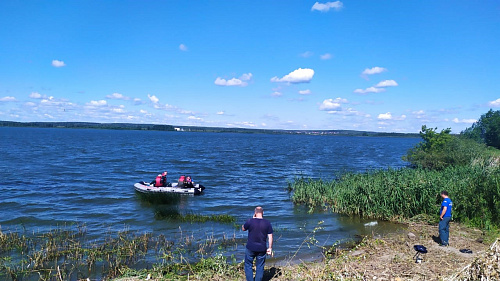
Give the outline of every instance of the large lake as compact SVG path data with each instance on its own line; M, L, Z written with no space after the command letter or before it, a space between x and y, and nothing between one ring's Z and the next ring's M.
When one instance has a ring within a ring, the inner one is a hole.
M247 234L233 224L213 223L183 223L158 218L155 214L163 206L144 201L134 192L133 183L143 180L151 181L161 171L168 170L170 182L182 174L191 175L195 181L207 187L202 196L186 196L173 206L168 206L183 214L228 214L234 216L239 226L253 214L254 206L264 206L265 217L273 223L276 241L274 249L277 257L285 258L293 254L319 221L324 221L323 228L314 235L322 244L329 245L357 234L371 233L375 229L365 226L366 220L348 218L327 212L308 213L306 207L293 205L286 189L288 182L300 176L330 180L342 171L364 171L374 169L405 166L400 157L420 140L416 138L348 137L333 136L206 133L75 129L9 128L0 128L0 225L2 231L44 231L72 223L85 224L90 235L97 237L106 233L125 229L177 237L180 231L200 237L211 236L235 236L243 241ZM378 229L391 228L386 224L379 222ZM303 255L315 250L303 247ZM242 248L236 254L242 256L244 252Z

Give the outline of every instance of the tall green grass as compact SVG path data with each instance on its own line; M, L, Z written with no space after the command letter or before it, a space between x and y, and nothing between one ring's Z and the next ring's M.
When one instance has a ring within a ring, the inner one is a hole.
M387 220L407 219L420 214L435 215L437 219L441 201L440 191L447 190L453 202L453 214L454 220L467 223L474 226L488 228L492 226L500 226L499 212L500 208L500 169L492 165L471 165L450 167L440 171L410 168L379 170L362 173L346 173L339 176L336 180L328 181L298 178L289 184L288 189L293 193L291 197L294 204L305 204L312 208L326 208L338 213Z

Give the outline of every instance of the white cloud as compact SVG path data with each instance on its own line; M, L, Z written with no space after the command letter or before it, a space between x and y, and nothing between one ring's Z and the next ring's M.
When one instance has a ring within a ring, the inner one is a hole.
M322 12L326 12L330 10L331 9L338 11L343 7L343 3L340 1L334 1L336 2L331 2L321 3L317 2L312 6L311 11L317 10L318 11Z
M393 118L391 113L390 112L386 112L388 113L380 114L378 115L378 119L383 120L392 120L392 118Z
M133 102L135 105L139 105L144 103L141 99L137 98L135 98L134 97Z
M491 101L487 104L492 107L500 107L500 97L499 99L492 101Z
M469 124L473 124L474 123L478 121L475 119L463 119L459 120L458 118L454 118L452 121L455 123Z
M149 95L148 93L148 99L149 97L150 101L156 104L160 101L159 100L155 95Z
M36 104L32 102L26 102L25 105L28 106L32 107L36 106Z
M276 91L272 93L271 96L275 97L279 97L283 95L281 94L283 93Z
M401 121L406 119L406 115L402 115L398 117L399 116L393 116L390 111L386 113L382 114L379 114L377 118L380 120L394 120Z
M328 60L332 58L334 56L330 55L332 54L326 53L322 55L320 55L320 59L324 60Z
M184 51L188 51L188 49L186 45L182 44L179 45L179 50Z
M235 78L229 79L227 80L223 78L217 77L213 84L215 84L219 86L237 86L244 87L248 85L247 81L251 80L252 76L253 76L252 73L245 73L247 74L242 74L239 78Z
M306 52L300 54L299 56L306 58L310 57L314 55L314 53L310 51L306 51Z
M383 88L370 87L363 90L364 89L358 89L354 90L354 93L362 94L373 93L378 93L383 92L386 90Z
M93 101L89 101L91 102L86 105L97 106L103 106L107 105L107 102L105 100L101 100L97 101L91 100Z
M243 74L240 76L240 80L246 81L251 80L253 76L252 73L245 73L247 74Z
M123 95L119 93L114 93L110 95L105 96L107 97L106 98L110 99L125 100L129 100L130 98Z
M219 77L218 76L214 82L214 84L215 84L219 86L239 86L243 87L248 85L248 83L236 78L234 78L227 80Z
M301 69L303 68L299 68L286 75L281 78L275 77L271 78L270 82L279 82L298 83L307 83L311 81L314 75L314 70L312 69L307 68Z
M398 86L398 83L394 80L385 80L380 82L374 87L391 87Z
M362 75L369 75L378 74L387 71L387 69L382 67L374 67L372 68L366 68L362 73Z
M63 67L67 65L63 62L65 61L56 60L52 60L52 66L57 67Z
M16 98L11 96L6 96L1 98L0 97L0 102L9 102L16 101Z
M35 99L41 99L43 96L37 92L32 92L29 97Z
M203 119L199 117L194 116L190 116L186 119L190 120L199 121L203 121Z
M311 90L307 89L305 90L299 90L299 94L304 95L308 95L312 93Z
M226 113L223 111L219 111L215 114L219 115L223 115Z
M325 99L321 104L319 107L319 110L326 111L337 111L341 110L341 104L346 103L348 103L347 99L344 99L339 97L335 99Z

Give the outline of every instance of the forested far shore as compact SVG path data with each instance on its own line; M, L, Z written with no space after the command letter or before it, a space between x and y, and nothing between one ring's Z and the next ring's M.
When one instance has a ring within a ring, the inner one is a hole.
M420 137L419 133L404 133L382 132L347 130L284 130L262 129L236 128L211 127L191 126L181 126L154 124L115 123L74 122L26 122L4 121L0 121L0 127L22 127L45 128L67 128L90 129L126 130L162 131L197 132L228 133L266 134L291 134L314 135L334 135L338 136L381 137Z

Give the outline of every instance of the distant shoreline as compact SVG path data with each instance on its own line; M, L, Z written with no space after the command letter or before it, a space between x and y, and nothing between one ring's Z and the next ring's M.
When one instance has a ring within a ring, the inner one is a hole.
M297 135L322 135L347 136L370 137L395 137L416 138L421 136L417 133L401 133L379 132L366 131L346 130L287 130L265 129L232 128L212 127L188 126L182 126L151 124L116 123L73 122L27 122L5 121L0 121L0 127L21 127L44 128L68 128L91 129L126 130L161 131L196 132L229 133L264 134Z

